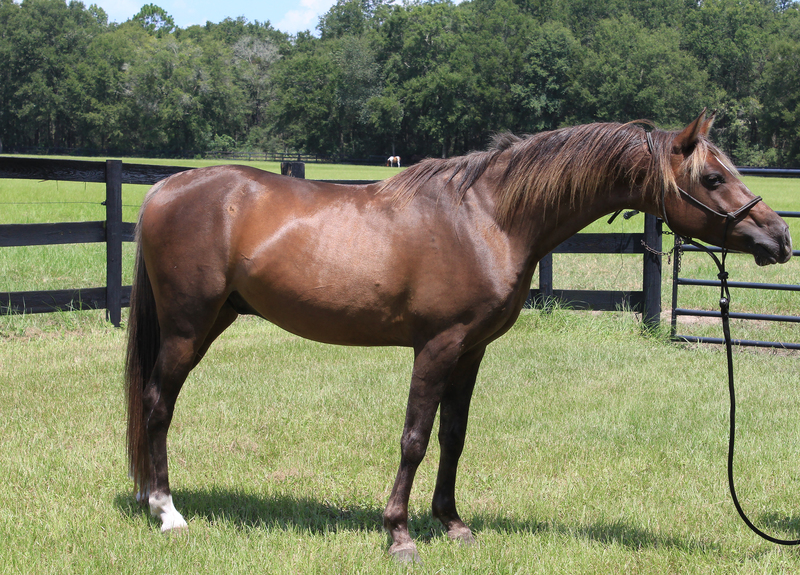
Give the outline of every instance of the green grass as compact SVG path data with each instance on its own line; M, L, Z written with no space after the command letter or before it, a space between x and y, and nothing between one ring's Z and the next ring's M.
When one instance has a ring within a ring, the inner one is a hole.
M428 510L439 452L434 440L419 473L411 499L411 525L425 565L409 569L394 564L386 555L387 539L379 524L399 460L399 443L411 364L409 349L328 347L297 338L259 320L240 320L226 332L186 382L170 434L170 467L176 503L191 525L187 536L163 537L156 524L133 500L125 465L121 370L125 332L107 328L89 312L59 333L6 334L0 342L0 468L5 471L0 490L0 571L7 573L252 573L730 573L792 573L800 567L798 554L758 540L739 520L726 492L725 467L727 411L723 354L716 348L686 348L642 336L631 314L590 314L557 310L551 314L526 311L511 332L490 346L477 386L457 490L462 515L475 531L481 545L466 549L448 540ZM740 423L736 470L741 501L758 525L782 537L800 537L800 485L795 464L800 435L796 422L798 407L796 357L745 352L737 354Z

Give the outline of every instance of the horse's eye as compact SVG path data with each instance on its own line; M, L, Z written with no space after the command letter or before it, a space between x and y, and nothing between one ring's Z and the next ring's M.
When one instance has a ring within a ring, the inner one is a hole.
M701 178L701 182L707 189L713 189L718 187L724 183L725 181L723 176L719 174L709 174L705 175Z

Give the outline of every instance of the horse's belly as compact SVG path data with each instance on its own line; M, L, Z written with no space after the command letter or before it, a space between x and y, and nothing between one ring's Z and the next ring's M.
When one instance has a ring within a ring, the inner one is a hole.
M265 319L294 334L321 342L346 345L411 345L410 331L404 306L397 298L383 297L380 292L353 286L348 290L343 290L341 285L331 286L320 285L298 290L296 286L288 287L277 283L261 285L258 291L243 289L238 292Z
M470 254L471 242L453 232L451 223L437 221L431 214L414 215L413 211L374 210L360 209L354 204L343 204L327 210L311 211L295 218L272 221L265 215L256 226L261 232L242 239L234 253L236 272L232 287L263 317L291 332L310 339L337 344L412 346L423 331L432 333L479 320L481 305L497 291Z
M408 322L408 273L397 263L390 250L374 244L372 250L360 251L353 246L334 255L298 242L281 244L280 249L265 251L251 260L243 261L233 287L262 317L291 332L310 339L331 343L355 345L410 345Z

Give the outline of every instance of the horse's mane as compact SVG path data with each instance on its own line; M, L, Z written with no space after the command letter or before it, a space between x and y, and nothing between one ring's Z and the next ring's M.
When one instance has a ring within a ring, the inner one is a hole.
M544 205L555 205L566 193L572 205L578 205L598 193L608 190L614 182L626 178L659 201L662 188L669 192L677 192L678 186L671 165L672 144L677 132L652 130L653 151L649 150L644 126L653 127L649 121L638 121L624 124L599 123L576 126L522 137L507 133L496 135L488 150L448 159L428 159L381 183L381 191L392 194L395 202L403 204L412 200L429 181L441 177L444 188L454 193L459 203L467 192L491 166L507 164L495 185L500 189L495 214L501 222L509 223L518 209L526 210L535 200L542 200ZM736 175L736 168L720 150L704 137L700 136L694 149L679 168L695 182L699 177L708 152L714 154L725 167ZM635 173L642 167L642 162L648 162L643 180L634 182Z

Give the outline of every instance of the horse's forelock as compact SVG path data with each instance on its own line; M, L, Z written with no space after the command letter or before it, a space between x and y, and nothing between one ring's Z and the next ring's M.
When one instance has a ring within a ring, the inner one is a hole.
M699 137L692 153L688 155L682 163L680 168L683 174L686 174L693 182L698 181L706 164L709 155L713 155L723 167L736 177L740 177L738 170L733 163L722 150L712 143L705 137Z

